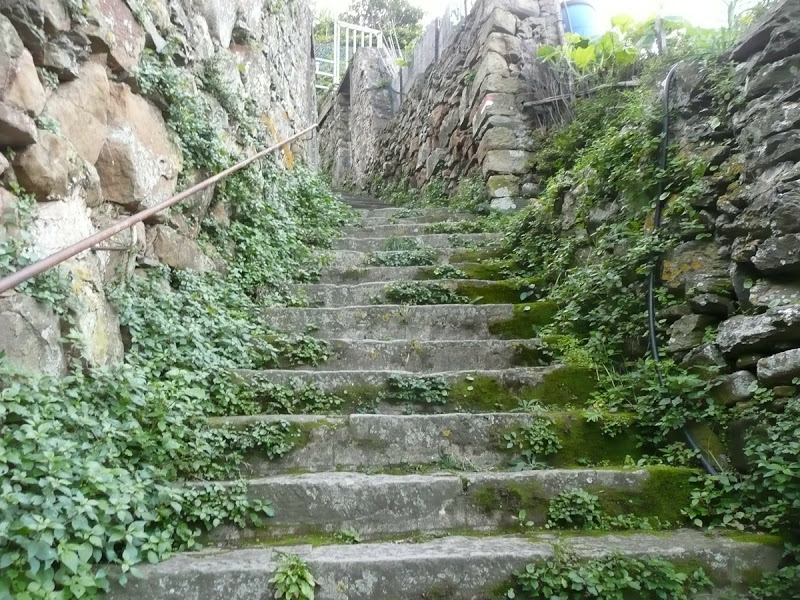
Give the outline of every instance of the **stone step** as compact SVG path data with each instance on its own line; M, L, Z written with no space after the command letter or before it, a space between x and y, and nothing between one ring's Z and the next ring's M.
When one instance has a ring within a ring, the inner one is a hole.
M407 251L381 251L376 253L364 251L342 250L332 250L321 253L321 259L327 266L338 269L348 269L372 266L410 266L406 263L398 264L399 259L408 260L410 255ZM424 263L417 260L415 264L425 266L479 261L497 256L499 251L493 248L468 249L464 248L434 248L413 253L417 257L424 256Z
M403 220L403 222L383 224L346 227L340 230L344 237L355 238L385 238L399 236L417 236L426 234L431 227L431 223L408 223ZM459 225L463 221L447 221L442 223L455 227Z
M636 461L648 448L640 448L636 432L624 427L611 439L604 431L605 421L588 421L580 410L532 414L525 412L462 413L397 415L385 414L315 415L263 415L210 418L209 427L247 428L266 423L287 422L301 434L290 452L279 458L272 458L257 450L249 453L242 471L243 476L260 477L289 472L313 472L342 470L370 472L404 472L435 469L486 470L503 470L520 462L519 449L508 446L505 435L522 430L541 420L550 421L562 447L554 454L538 457L539 462L553 467L570 468L586 464L622 465L628 457ZM621 420L629 415L617 415Z
M328 371L296 370L238 371L238 375L249 381L262 381L291 388L298 392L312 388L317 391L335 396L341 400L340 406L343 411L365 411L389 414L411 411L421 413L442 411L444 407L460 412L518 408L522 400L538 399L547 406L578 402L582 405L588 400L589 393L563 379L575 369L556 366L546 367L520 367L492 370L459 370L424 374L397 370L348 370ZM264 406L270 406L271 398L265 395L260 400ZM554 382L558 382L559 389L551 394ZM589 392L595 387L592 379ZM429 391L433 384L435 390Z
M387 267L354 267L350 268L332 267L326 268L322 273L318 283L325 284L349 284L376 282L425 280L442 280L434 271L442 265L437 266ZM451 267L465 272L470 278L495 281L505 279L507 275L502 265L475 263L453 263Z
M407 340L420 339L434 340L439 339L461 340L498 338L511 339L527 339L535 336L534 326L546 325L552 320L555 310L550 303L528 304L444 305L417 306L399 305L377 305L334 308L305 308L283 307L263 309L267 324L278 330L290 333L305 333L313 330L315 336L322 339L369 339L380 340L403 339Z
M476 216L468 213L457 213L441 210L431 213L426 213L419 211L407 211L390 215L377 216L361 215L361 225L365 227L400 224L428 224L445 222L471 220Z
M499 245L503 238L503 234L495 233L483 233L479 234L431 234L411 236L400 236L361 238L346 237L334 239L332 243L332 249L365 252L415 250L413 244L418 244L431 248L459 248L477 246L483 247L489 244ZM398 244L410 244L399 248Z
M451 371L461 369L502 369L511 366L541 366L550 363L549 356L539 340L400 340L386 341L341 339L329 340L334 356L317 366L313 370L326 371L372 369L382 369L423 372Z
M307 301L309 306L339 307L358 306L373 304L391 304L411 300L411 304L428 288L440 292L444 289L458 297L449 297L440 296L444 301L438 304L497 304L521 302L520 295L528 288L523 281L494 281L463 279L449 279L411 283L407 281L372 282L354 284L300 284L289 286L292 292ZM387 297L393 290L397 297Z
M304 560L318 584L315 596L317 600L359 600L435 598L462 600L495 597L498 587L503 591L514 575L531 563L553 563L558 549L569 549L579 558L587 560L620 554L633 557L651 557L704 567L719 587L741 584L760 573L776 570L781 556L781 549L753 541L744 541L687 530L680 530L671 533L579 536L506 536L484 537L451 536L420 543L383 542L352 545L293 546L231 550L210 550L180 554L160 564L137 566L142 577L129 579L125 588L114 583L107 597L111 600L252 600L273 597L275 591L270 581L284 554L298 555Z
M430 534L458 531L487 532L510 532L520 527L516 519L520 510L525 510L530 527L543 528L547 522L550 501L560 493L580 489L597 495L599 511L611 517L631 514L673 527L683 524L686 519L679 511L690 502L690 478L695 474L694 470L661 467L652 470L562 469L497 473L370 474L346 472L277 475L248 481L248 499L271 502L275 515L258 528L219 527L212 532L211 539L226 545L310 534L333 534L344 529L355 529L365 540L395 535Z
M445 219L450 218L458 213L447 207L404 208L398 207L393 207L377 208L373 207L368 209L358 210L363 218L390 218L401 219L407 216L412 217L435 217Z

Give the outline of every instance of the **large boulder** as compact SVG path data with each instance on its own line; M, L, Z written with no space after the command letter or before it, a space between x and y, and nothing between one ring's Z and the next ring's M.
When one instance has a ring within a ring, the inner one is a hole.
M32 193L41 201L52 200L66 197L72 186L72 181L80 172L79 160L74 150L66 140L58 135L47 131L40 131L39 136L39 141L14 157L13 163L17 177L21 185L28 191Z
M776 344L783 343L800 343L800 306L785 306L771 309L760 315L737 315L721 323L718 330L716 341L721 350L727 355L739 356L753 353L775 351Z
M22 110L33 116L39 115L45 103L45 92L38 78L37 72L30 52L26 49L10 21L0 14L0 100L15 108Z
M7 235L16 237L19 233L17 218L17 205L18 199L10 192L0 186L0 239L4 239Z
M0 297L0 330L3 334L0 338L0 349L12 364L25 371L61 375L65 373L66 363L60 342L61 337L60 318L52 309L23 294L12 293L9 297Z
M672 324L669 330L670 337L666 349L670 353L680 353L687 352L702 344L706 328L716 323L716 319L709 315L691 314L682 317Z
M79 80L61 85L49 98L45 107L45 115L55 120L59 125L60 132L73 146L81 158L91 165L95 164L103 147L107 133L107 117L109 98L109 84L105 68L101 65L90 62L81 68Z
M78 27L78 31L82 32L89 38L95 51L99 50L107 53L109 66L116 71L131 72L137 65L145 46L145 33L128 7L123 0L85 0L88 9L85 22Z
M67 301L76 318L76 328L83 347L83 355L91 364L101 365L122 360L123 348L118 317L113 307L107 302L104 292L104 278L105 264L108 259L107 252L96 251L83 253L63 263L60 268L71 278L70 295ZM33 229L34 252L38 256L46 256L96 233L96 228L91 220L81 187L76 187L66 199L47 203L38 203L34 214Z
M108 131L105 143L95 164L106 200L136 209L151 206L172 196L175 190L181 163L180 153L171 140L160 112L143 98L133 93L126 84L113 84L111 88L108 119Z

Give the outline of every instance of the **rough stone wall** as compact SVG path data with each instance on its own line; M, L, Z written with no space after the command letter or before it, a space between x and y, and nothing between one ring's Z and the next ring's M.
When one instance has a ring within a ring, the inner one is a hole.
M231 90L239 90L256 102L258 115L277 141L316 121L313 55L311 49L312 16L306 0L290 0L277 4L260 0L86 0L82 2L55 0L3 0L0 4L0 204L2 238L22 235L13 219L18 198L11 191L17 184L35 196L30 255L36 259L77 241L135 211L175 194L184 161L161 112L168 108L140 95L134 74L147 47L159 53L174 51L175 62L194 75L200 72L204 59L214 58ZM210 270L216 265L197 244L197 226L212 204L213 191L196 196L181 215L177 211L113 237L97 250L86 252L63 265L72 282L69 302L77 319L77 333L90 363L101 364L121 359L124 350L117 316L105 297L104 284L114 277L130 274L138 262L161 262L179 268ZM68 359L58 342L65 328L54 311L19 292L0 297L0 350L21 367L55 373L63 373ZM283 155L288 166L297 155L313 163L317 160L316 140L299 142ZM237 147L231 124L230 151L243 152L250 149ZM183 173L189 181L200 179L203 173Z
M523 111L523 104L531 90L525 79L523 58L544 43L558 43L560 39L559 12L555 0L479 0L458 29L444 37L446 45L439 48L439 60L431 64L403 97L399 107L378 135L362 135L360 144L353 143L354 155L370 157L370 165L356 178L362 187L375 178L405 181L419 188L435 177L443 177L452 190L463 175L480 169L487 180L495 207L512 209L521 203L522 175L527 171L531 126ZM360 87L351 81L349 92L353 105L360 104L362 96L374 96L377 90L369 84ZM374 119L371 124L378 127L383 119ZM422 39L421 48L426 48L430 40ZM396 78L391 87L395 91L400 82ZM382 97L376 102L383 106L386 100Z
M666 285L687 295L687 312L671 325L669 349L688 362L712 363L729 373L722 400L732 403L748 401L753 393L749 386L756 378L767 387L774 387L777 396L796 394L791 381L800 374L800 176L800 83L796 75L800 68L800 4L792 0L784 0L732 50L731 57L735 63L734 89L739 93L730 131L720 130L708 107L702 105L694 91L703 84L689 66L681 71L683 83L677 99L682 118L676 128L680 143L703 152L711 166L719 165L720 179L727 175L734 180L722 189L713 189L696 201L704 221L715 237L707 242L690 242L675 250L664 263ZM702 332L708 326L718 326L716 341L704 344ZM747 313L731 316L737 306Z

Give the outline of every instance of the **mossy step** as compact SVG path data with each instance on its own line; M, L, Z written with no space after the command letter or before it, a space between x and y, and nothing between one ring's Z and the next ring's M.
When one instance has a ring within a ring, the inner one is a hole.
M432 234L408 236L380 236L367 238L361 237L346 237L334 239L331 247L335 250L345 250L365 252L416 250L415 245L431 248L459 248L482 247L492 244L498 246L503 239L503 235L498 233L483 233L479 234Z
M390 218L419 217L419 216L444 218L448 219L460 213L458 213L446 207L405 208L397 207L372 207L357 210L363 218Z
M247 379L256 379L298 390L309 388L341 398L343 410L367 410L386 413L396 413L412 410L416 412L441 412L445 409L460 411L511 410L518 408L522 401L537 400L547 407L561 407L566 405L583 406L596 386L596 375L593 369L559 366L546 367L517 367L502 369L462 370L427 373L423 374L399 370L345 370L329 371L295 370L239 371L239 375Z
M524 304L448 305L413 306L403 305L380 305L334 308L267 308L263 313L268 324L276 329L291 333L306 333L313 330L315 337L322 339L369 339L380 340L403 339L409 340L418 339L528 339L536 336L536 328L551 323L557 309L554 304L547 302Z
M415 373L472 369L500 369L512 366L543 366L551 363L550 356L539 340L398 340L386 341L341 339L329 341L333 356L312 369L326 371L372 369L396 369Z
M323 252L318 256L323 264L335 269L350 269L374 266L427 266L434 267L438 265L456 263L473 263L494 258L502 254L502 249L498 247L485 247L481 248L436 248L419 251L383 251L375 252L344 250L332 250Z
M346 306L361 306L371 304L391 304L395 303L422 304L495 304L522 303L521 294L529 288L523 280L500 281L461 279L449 279L447 280L418 282L398 281L361 283L355 284L299 284L290 286L290 290L306 301L309 306L341 307ZM438 297L441 302L429 302Z
M543 528L548 521L548 510L551 500L559 494L579 489L597 495L599 511L607 516L630 515L672 528L682 525L686 519L681 513L690 500L692 470L663 467L637 470L557 469L521 472L448 474L442 473L396 475L337 472L280 475L247 480L248 499L270 502L276 514L261 526L242 529L227 526L215 529L209 538L218 543L233 544L243 541L261 541L288 536L308 534L331 534L344 529L354 529L366 540L400 534L443 533L464 530L479 532L513 531L520 526L515 519L521 510L525 510L529 527Z
M369 225L346 227L340 230L344 237L363 238L379 238L397 236L416 236L430 233L431 223L409 223L399 220L395 223L373 224ZM453 227L449 230L456 230L464 224L471 221L441 221L442 226Z
M377 282L422 280L443 280L437 272L441 265L435 266L387 267L354 267L350 268L330 267L323 271L319 280L320 284L339 284ZM495 261L483 263L454 263L449 266L462 272L470 279L498 281L509 278L509 265Z
M497 597L505 592L514 574L523 570L529 563L553 563L558 554L570 549L579 559L588 560L616 555L661 558L690 570L702 565L720 588L742 584L755 574L777 570L782 553L781 549L751 541L744 541L687 530L680 530L671 533L556 537L497 536L483 537L451 536L419 543L401 543L387 542L346 545L267 547L233 550L210 550L180 554L160 564L139 566L140 578L130 578L125 587L114 584L107 596L111 600L246 600L273 597L275 590L270 581L285 554L300 555L319 584L314 593L317 600L407 600L411 598L445 598L452 600Z
M519 447L510 447L506 436L526 430L535 423L550 422L561 447L555 454L538 457L541 462L553 467L568 468L588 465L621 466L628 460L636 460L653 448L640 447L640 439L632 427L618 427L614 438L608 435L607 424L615 422L628 422L629 415L608 415L604 422L589 421L581 411L571 411L536 413L455 413L424 415L361 414L316 416L312 415L261 415L209 419L209 427L247 428L263 423L286 422L294 426L300 434L292 450L276 460L257 450L249 454L242 475L259 477L284 472L311 472L341 470L375 472L412 472L446 467L478 470L506 470L520 461Z

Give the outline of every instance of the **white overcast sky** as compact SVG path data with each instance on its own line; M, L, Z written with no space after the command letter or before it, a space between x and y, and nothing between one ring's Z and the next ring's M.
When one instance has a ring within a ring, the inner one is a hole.
M723 25L726 20L726 6L724 0L595 0L595 6L609 18L617 14L627 14L637 19L643 19L656 13L661 8L663 14L685 16L697 25L713 27ZM426 13L426 20L430 20L443 14L448 4L448 0L411 0L412 3L424 9ZM327 10L335 15L347 9L350 0L313 0L318 8Z

